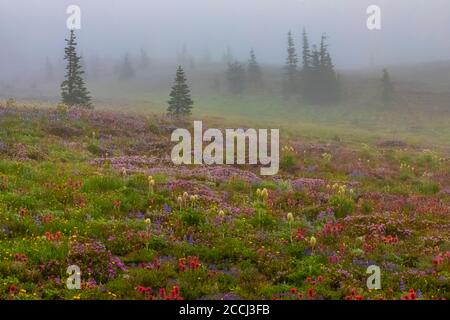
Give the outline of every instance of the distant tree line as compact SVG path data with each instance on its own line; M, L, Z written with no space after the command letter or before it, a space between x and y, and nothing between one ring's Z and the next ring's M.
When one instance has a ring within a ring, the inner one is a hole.
M340 96L339 83L339 78L335 70L331 55L328 49L327 38L325 34L322 35L319 48L314 44L311 49L306 31L307 30L303 30L303 47L301 56L302 60L301 66L298 65L298 57L291 31L288 34L287 56L283 86L283 94L286 98L296 95L301 95L304 100L309 103L318 104L334 103L338 101Z
M328 49L327 35L322 34L319 45L311 45L305 28L302 34L302 50L299 57L292 32L287 33L287 56L283 72L281 92L285 98L300 97L307 103L314 104L330 104L337 103L341 97L339 76L335 70L334 62ZM88 108L92 107L91 96L85 85L82 56L77 53L77 44L74 30L71 30L65 51L66 69L65 78L61 85L62 102L69 106L76 106ZM233 58L229 46L222 60L227 63L227 69L225 74L229 92L234 95L240 96L247 90L264 90L265 76L253 49L250 50L248 62L244 64ZM178 116L190 114L193 104L183 67L194 68L194 59L187 51L187 47L183 45L183 50L177 54L179 66L177 70L175 82L170 95L168 114ZM134 63L128 52L116 69L118 79L125 81L135 77L136 69L143 70L148 68L151 62L147 52L142 48L140 52L140 58ZM394 100L394 87L388 71L384 68L381 80L381 100L386 106ZM45 68L48 80L53 77L53 66L47 57ZM217 77L213 84L216 89L219 85ZM98 73L99 68L93 68Z

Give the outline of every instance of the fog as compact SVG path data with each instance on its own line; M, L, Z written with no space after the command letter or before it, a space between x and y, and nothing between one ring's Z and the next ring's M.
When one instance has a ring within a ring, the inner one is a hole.
M80 50L85 57L97 56L103 59L114 59L122 57L125 53L138 54L142 46L153 60L175 60L177 52L185 45L194 57L204 57L208 51L212 59L220 60L228 46L236 58L246 61L250 48L254 48L261 63L282 65L285 61L286 32L292 30L299 49L302 27L306 28L312 42L318 42L322 31L329 35L330 49L338 68L358 68L367 66L371 63L379 65L441 60L450 59L450 43L447 38L450 27L450 3L446 0L211 0L41 0L37 1L23 0L0 0L0 79L21 75L26 76L43 68L46 57L59 64L63 59L64 38L68 36L66 7L74 3L82 8L82 29L77 32ZM382 12L382 30L369 31L366 26L366 8L372 4L380 5Z

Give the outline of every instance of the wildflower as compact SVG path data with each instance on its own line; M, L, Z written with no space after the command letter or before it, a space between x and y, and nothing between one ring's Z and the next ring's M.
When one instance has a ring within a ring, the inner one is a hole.
M152 176L148 176L149 189L150 193L153 193L155 184L155 181Z
M188 259L188 264L190 269L197 269L201 266L199 258L195 256L189 256Z
M300 226L297 230L296 239L299 241L303 239L304 237L304 231Z
M18 293L18 287L15 285L13 284L9 286L9 292L10 294L14 294Z
M146 225L150 225L151 223L151 219L150 218L146 218L148 219L144 219L146 220L144 221Z
M181 272L185 271L186 267L185 262L186 262L184 258L180 258L182 259L179 259L178 263L178 267Z
M313 288L308 288L307 293L309 298L313 298L315 293Z
M261 192L261 196L263 199L267 199L269 195L268 191L265 187Z
M145 294L149 292L150 290L151 292L151 288L146 287L142 286L139 286L135 289L139 292L143 294Z
M16 262L27 262L28 260L28 259L27 255L26 255L22 253L15 253L13 257L13 260Z
M224 218L225 214L226 213L222 210L221 209L218 213L219 217Z
M412 287L409 291L409 293L401 298L403 300L416 300L417 298L415 291Z
M118 211L120 208L121 204L121 200L117 199L113 201L113 205Z
M317 241L317 239L313 236L311 236L310 240L310 244L313 249L316 245Z
M442 255L438 255L438 256L434 258L432 262L434 266L435 265L436 266L442 264L444 261L444 257Z
M26 215L27 215L27 210L24 208L20 208L19 213L20 216L23 217Z
M172 212L172 208L167 204L164 204L163 207L165 213L170 213Z
M332 264L338 264L340 262L340 258L336 255L334 254L328 257L328 259L329 263Z
M160 288L159 293L161 298L164 299L166 295L166 292L164 288Z
M287 219L290 223L294 221L294 217L292 213L290 211L287 215Z

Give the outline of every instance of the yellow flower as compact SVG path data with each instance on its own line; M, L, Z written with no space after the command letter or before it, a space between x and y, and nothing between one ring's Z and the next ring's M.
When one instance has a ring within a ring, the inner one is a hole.
M293 222L294 221L294 217L292 213L290 211L287 215L287 219L289 222Z
M267 199L269 195L268 192L268 191L265 187L261 192L261 197L265 199Z
M221 209L218 213L218 214L220 217L224 217L225 216L225 212L222 210Z
M145 224L150 225L151 224L151 220L152 219L149 218L145 219L144 223L145 221Z
M313 236L311 236L310 240L310 244L312 248L314 248L317 242L317 239Z

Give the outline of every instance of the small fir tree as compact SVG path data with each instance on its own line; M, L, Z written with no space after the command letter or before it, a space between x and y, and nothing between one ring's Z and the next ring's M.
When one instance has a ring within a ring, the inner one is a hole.
M287 55L286 64L284 68L285 70L285 78L283 84L283 92L286 97L288 97L298 92L298 59L296 50L292 34L289 30L288 35L288 40Z
M187 79L184 71L181 65L177 69L175 81L170 94L170 99L168 102L169 106L167 111L170 116L178 117L190 115L194 103L192 99L191 100L190 90L187 84Z
M245 88L246 74L245 69L243 65L237 61L235 61L235 62L228 65L227 75L228 84L230 92L234 95L240 95L244 92Z
M247 75L248 73L248 79L249 83L255 87L261 85L262 81L262 74L261 69L258 62L257 62L255 53L253 49L251 49L250 54L250 58L248 64Z
M71 30L69 39L66 39L67 45L65 49L65 56L64 58L67 62L65 79L61 85L61 94L63 103L69 106L77 106L87 108L92 108L90 93L86 88L83 76L84 73L81 62L81 57L77 55L76 48L77 44L74 30Z
M129 80L135 76L135 71L130 57L128 53L126 53L124 58L120 67L119 72L119 79L123 81Z

